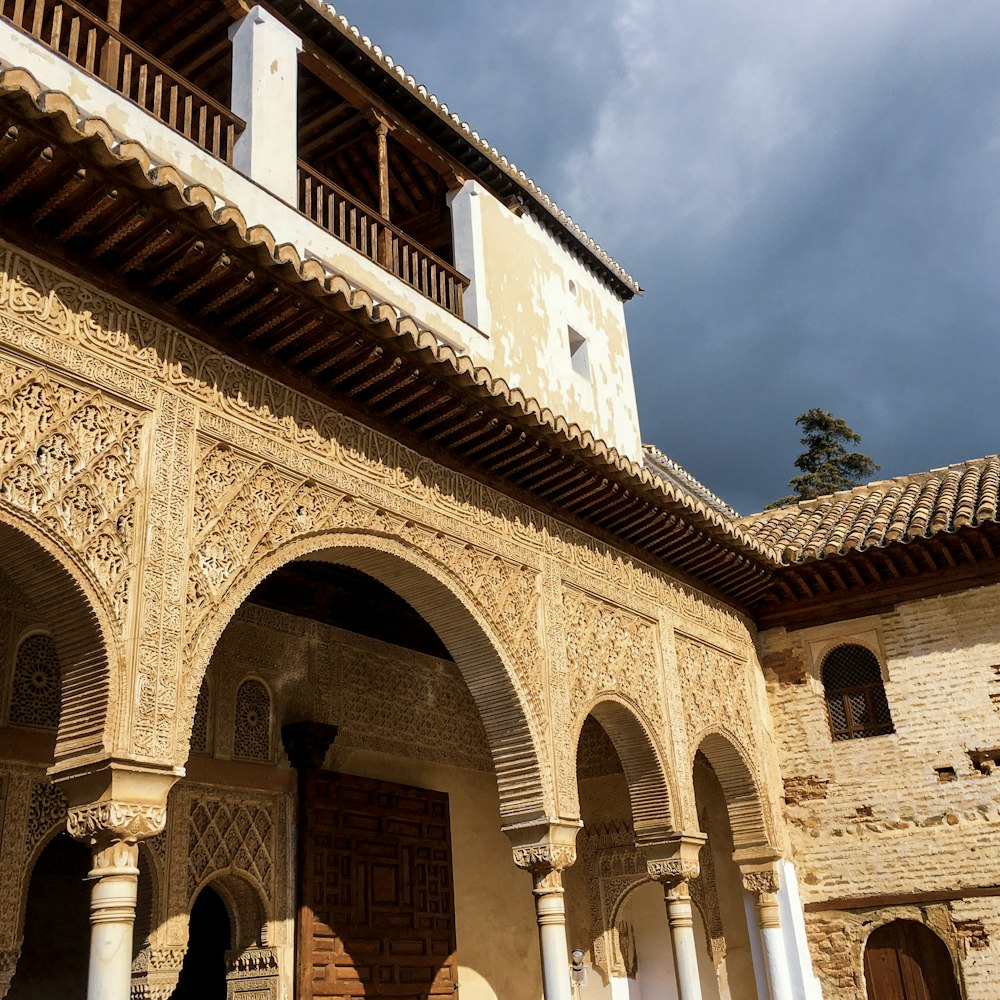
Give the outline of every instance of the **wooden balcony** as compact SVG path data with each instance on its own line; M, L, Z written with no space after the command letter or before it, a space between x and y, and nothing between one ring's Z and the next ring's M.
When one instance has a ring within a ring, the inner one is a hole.
M414 241L372 209L360 202L330 180L299 160L298 166L299 210L318 225L384 268L459 318L463 316L463 294L470 280L429 250Z
M139 47L119 31L74 0L0 0L0 16L88 73L96 77L147 112L196 143L214 156L231 164L234 144L245 123L213 98L171 70L150 53Z

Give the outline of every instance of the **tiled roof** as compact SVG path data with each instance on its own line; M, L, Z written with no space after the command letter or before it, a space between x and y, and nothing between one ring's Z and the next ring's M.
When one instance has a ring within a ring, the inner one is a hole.
M738 518L738 513L728 504L712 492L678 463L652 445L646 444L643 448L644 466L652 473L671 483L676 487L693 495L727 517Z
M642 290L637 281L564 211L521 169L502 154L447 105L420 83L345 17L338 13L334 5L323 0L300 0L301 4L316 12L347 38L377 66L446 123L472 147L536 200L567 233L605 266L634 294L640 294Z
M1000 502L1000 456L993 455L943 468L874 483L743 518L738 524L751 536L768 548L777 549L787 562L798 562L924 538L997 519Z

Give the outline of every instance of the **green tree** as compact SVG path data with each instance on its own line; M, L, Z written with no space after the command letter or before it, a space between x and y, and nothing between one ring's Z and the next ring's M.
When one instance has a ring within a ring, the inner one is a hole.
M797 416L796 423L804 432L800 442L806 449L793 464L802 473L790 479L788 484L795 492L770 504L768 510L791 503L814 498L857 486L866 481L881 467L870 457L860 452L848 452L846 445L859 443L861 439L844 421L819 408L813 408Z

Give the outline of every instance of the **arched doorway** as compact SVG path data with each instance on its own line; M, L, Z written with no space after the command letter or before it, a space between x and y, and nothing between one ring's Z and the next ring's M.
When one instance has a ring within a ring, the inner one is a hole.
M205 886L198 895L191 910L189 929L189 943L172 1000L224 1000L227 996L227 977L226 954L232 946L232 930L228 910L218 893L210 886Z
M954 975L952 959L944 942L931 930L919 922L907 920L896 920L884 925L873 932L866 943L864 961L868 1000L959 1000L960 992Z
M86 997L89 953L89 890L87 878L91 863L90 849L64 832L57 835L42 851L34 867L29 886L22 949L7 997L11 1000L47 1000L57 996L62 1000L82 1000Z
M247 878L261 892L263 933L244 970L231 959L229 980L262 964L292 996L291 970L318 980L317 993L334 983L370 997L401 996L404 979L426 995L453 995L455 979L485 996L509 996L538 974L508 958L538 946L530 875L515 868L502 822L536 807L541 792L530 726L508 670L476 603L457 585L453 592L428 559L391 541L373 539L367 556L354 535L350 545L322 549L268 569L259 566L242 603L227 611L226 627L213 645L194 722L188 784L178 785L177 800L192 819L185 829L190 867L199 886L210 882L230 909L234 953L245 945L239 906L233 907L224 873ZM288 867L278 855L287 810L299 817ZM335 729L317 756L312 741ZM501 757L505 779L499 783L496 757ZM301 774L289 784L289 763Z

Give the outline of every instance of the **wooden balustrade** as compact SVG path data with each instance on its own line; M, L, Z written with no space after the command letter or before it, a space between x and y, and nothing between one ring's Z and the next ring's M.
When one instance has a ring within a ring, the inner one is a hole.
M452 313L461 318L463 294L469 283L468 279L450 265L411 239L372 209L365 205L300 160L298 165L299 193L299 210L317 224Z
M234 144L245 123L206 93L173 72L151 54L138 47L125 36L74 0L0 0L0 17L27 33L87 72L97 77L143 109L227 163L231 163Z

